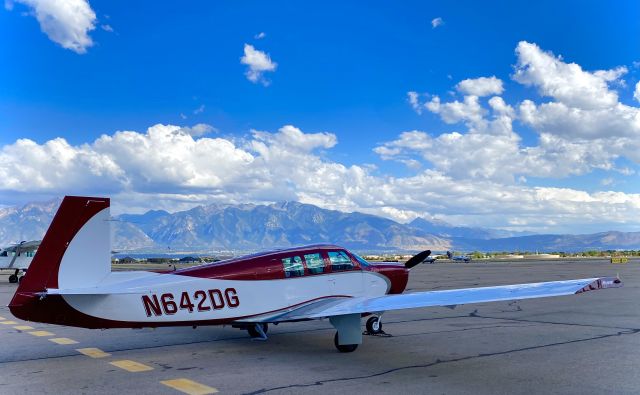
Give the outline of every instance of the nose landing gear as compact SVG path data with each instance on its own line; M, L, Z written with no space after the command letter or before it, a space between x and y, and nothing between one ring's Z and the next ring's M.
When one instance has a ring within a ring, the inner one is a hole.
M372 335L384 334L383 333L382 326L381 317L377 316L371 316L367 321L365 326L366 328L367 334Z

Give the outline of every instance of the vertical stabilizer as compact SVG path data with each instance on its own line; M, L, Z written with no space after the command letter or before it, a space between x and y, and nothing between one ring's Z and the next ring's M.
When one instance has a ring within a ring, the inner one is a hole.
M22 293L42 292L49 288L87 287L96 284L110 272L110 233L109 210L110 200L106 198L66 196L63 200L25 276L22 280L15 294Z

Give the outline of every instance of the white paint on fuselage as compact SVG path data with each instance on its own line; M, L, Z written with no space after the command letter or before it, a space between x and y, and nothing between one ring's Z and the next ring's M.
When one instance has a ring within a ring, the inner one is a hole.
M74 308L83 313L92 316L110 320L145 323L181 321L224 320L267 313L285 309L314 300L335 296L358 297L369 297L382 296L388 292L390 284L387 278L373 271L353 271L274 280L230 280L210 279L172 274L164 274L145 272L129 272L111 273L96 286L96 290L103 289L102 294L72 295L63 295L64 299ZM234 289L239 302L237 307L226 306L222 309L205 311L178 309L176 313L171 315L165 314L147 316L142 299L143 294L151 297L155 295L160 299L162 294L171 293L174 301L179 306L182 293L187 292L192 303L197 305L198 301L194 297L195 292L201 290L208 294L206 306L212 306L207 290L218 289L223 293L230 288Z

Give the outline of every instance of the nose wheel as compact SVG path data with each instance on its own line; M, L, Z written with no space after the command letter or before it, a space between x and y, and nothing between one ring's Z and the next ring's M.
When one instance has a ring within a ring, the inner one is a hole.
M376 335L384 333L382 329L382 324L379 316L372 316L367 320L366 325L366 329L368 334L372 335Z

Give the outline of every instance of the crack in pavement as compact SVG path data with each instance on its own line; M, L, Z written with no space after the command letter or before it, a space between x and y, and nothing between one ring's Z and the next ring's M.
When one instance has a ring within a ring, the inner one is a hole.
M615 337L640 333L640 329L632 329L634 330L619 331L615 333L568 341L551 343L535 346L526 347L503 351L492 353L480 354L445 360L437 359L433 362L425 364L411 365L399 367L372 374L315 381L315 382L304 384L295 384L277 387L265 388L255 391L244 393L246 395L262 394L273 391L320 386L329 383L350 381L367 379L401 371L412 369L429 368L438 365L459 362L469 360L509 354L558 346L598 340Z
M617 326L610 326L593 324L571 323L552 321L535 320L519 318L495 317L482 315L478 314L476 309L475 311L469 314L470 317L474 317L488 319L492 319L510 321L532 323L546 324L557 325L576 326L581 327L600 328L607 329L619 329L631 331L640 331L640 328L625 327Z
M512 321L518 321L530 323L548 324L555 325L562 325L586 327L595 328L612 329L633 330L640 329L640 328L625 327L619 326L612 326L593 324L567 323L560 322L525 319L521 319L504 317L498 317L486 315L480 315L477 308L473 312L463 315L426 318L420 318L405 320L382 320L385 325L395 324L417 322L442 320L446 319L467 318L475 318L499 320ZM506 311L509 312L518 312L516 311Z

